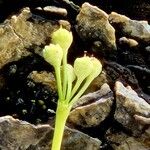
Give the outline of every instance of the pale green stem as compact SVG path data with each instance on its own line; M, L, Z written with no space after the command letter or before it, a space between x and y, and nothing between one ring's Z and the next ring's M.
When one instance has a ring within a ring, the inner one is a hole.
M63 59L63 67L62 65L63 73L63 99L65 99L67 87L67 69L66 71L67 63L67 54L68 53L64 54Z
M84 79L82 78L78 78L75 84L75 85L72 90L70 100L72 98L77 91L79 87L80 87L82 82L83 82Z
M70 100L72 87L72 81L70 77L68 75L68 85L67 89L66 102L68 103Z
M57 84L57 86L59 98L62 98L63 94L62 92L62 88L61 77L60 66L56 67L54 67L55 71L56 78Z
M88 87L93 80L94 78L91 76L89 76L86 80L84 84L76 96L70 101L69 105L72 107L74 103L78 100Z
M56 111L56 115L55 126L53 139L52 146L51 150L60 150L63 137L64 130L67 118L68 118L70 111L71 108L67 105L58 100L57 110Z

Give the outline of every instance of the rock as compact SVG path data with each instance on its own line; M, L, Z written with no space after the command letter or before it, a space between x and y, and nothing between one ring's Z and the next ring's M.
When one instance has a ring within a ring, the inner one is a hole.
M51 89L56 92L57 87L56 89L56 83L54 75L51 73L49 73L45 71L40 72L34 71L30 73L28 77L29 78L33 80L34 82L38 83L42 83L42 84L47 86Z
M114 28L111 26L108 20L108 14L107 14L103 11L97 7L95 6L93 6L88 3L84 3L81 8L80 12L77 16L76 20L77 22L76 28L77 32L83 41L93 41L91 42L99 41L103 45L105 46L105 50L110 49L116 49L116 45L115 32Z
M123 37L119 39L119 43L122 44L126 44L130 47L134 47L138 46L138 42L136 40L124 37Z
M90 93L80 98L80 100L75 104L73 108L74 108L71 112L68 119L68 122L70 122L76 125L78 125L84 127L91 127L99 125L102 121L104 121L109 114L110 113L113 101L113 94L108 85L106 84L104 84L99 91L92 93Z
M53 128L49 125L48 124L35 126L24 121L19 120L15 119L10 116L3 116L5 117L0 117L0 149L5 150L12 150L16 149L25 150L49 150L51 146L53 134ZM64 139L62 145L62 149L65 150L65 149L72 150L82 149L85 150L91 150L91 149L95 150L99 150L99 149L101 142L97 139L95 137L95 139L83 133L73 129L70 129L66 127L65 132Z
M95 138L93 138L85 134L83 134L83 133L73 129L67 129L67 131L65 131L65 133L63 145L62 148L63 146L62 150L81 150L79 149L88 150L99 150L100 148L101 141ZM45 150L44 148L43 150Z
M124 37L125 36L128 36L126 37L132 38L138 41L141 41L146 43L150 43L150 26L147 21L142 21L132 20L129 18L123 15L121 15L115 12L112 12L109 16L109 22L114 26L115 26L117 31L122 33Z
M148 118L141 116L138 115L134 115L134 118L142 124L150 124L150 118Z
M127 68L128 68L133 72L134 72L135 75L138 80L140 87L142 88L145 93L150 94L150 79L149 81L150 77L150 69L148 68L135 65L128 65ZM149 101L150 104L150 96L148 101Z
M41 139L45 137L48 132L51 132L51 134L53 133L52 128L48 125L43 125L35 126L30 124L26 122L15 119L10 116L3 116L5 117L0 117L0 149L5 150L13 150L18 149L25 150L31 145L36 145Z
M125 133L121 130L110 128L111 129L108 129L105 135L105 137L108 142L109 143L110 143L113 149L115 149L120 145L122 145L120 144L126 140L126 139L130 137L130 136Z
M118 80L120 80L126 83L131 85L131 86L135 88L133 89L139 89L138 81L133 73L127 68L115 62L109 61L105 61L103 67L103 69L106 73L106 77L109 84L110 85L114 85L114 83Z
M126 128L131 131L134 136L141 136L139 135L143 132L145 125L140 124L135 120L134 115L139 114L137 115L143 116L149 118L150 116L150 106L144 99L140 98L137 94L130 86L124 87L122 83L118 81L117 81L115 85L116 101L116 110L114 116L114 118Z
M121 145L114 149L117 150L149 150L149 146L145 145L142 143L138 141L134 138L130 137L131 138L127 138Z
M52 14L52 13L64 16L67 16L67 10L66 9L53 6L47 6L43 8L39 7L35 9L42 10L43 11L44 9L44 11L49 13Z
M146 132L142 134L141 139L139 136L138 141L140 141L146 145L150 148L150 127L145 131Z
M99 150L101 142L97 139L95 138L91 138L91 137L76 130L68 128L66 128L63 142L62 141L62 145L61 149L64 150L77 150L81 149L86 150ZM39 142L36 146L32 145L27 149L30 150L49 150L51 146L52 142L47 139L51 139L52 137L51 133L48 133L44 139Z
M35 52L41 55L41 51L42 51L44 45L49 44L50 40L50 36L53 31L59 28L59 22L57 21L46 21L35 18L32 15L29 8L24 8L20 14L18 15L14 15L9 19L5 20L4 24L0 24L0 69L6 64L9 62L15 61L20 59L21 58L30 54L29 49L33 49L34 51Z
M145 51L149 52L150 54L150 46L147 46L145 49Z
M108 130L105 136L106 140L107 138L108 143L110 143L113 149L116 150L149 150L150 146L150 128L149 128L138 138L133 137L127 134L122 131L117 131L111 128L111 129Z

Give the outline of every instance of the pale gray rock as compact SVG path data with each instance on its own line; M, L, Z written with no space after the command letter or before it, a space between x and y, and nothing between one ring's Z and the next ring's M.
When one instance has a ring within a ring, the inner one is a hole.
M138 122L142 124L146 124L150 125L150 118L142 117L144 116L134 115L134 117Z
M142 143L136 140L135 138L132 137L128 138L121 144L121 145L114 149L117 150L150 150L150 147L146 145L145 145Z
M50 37L52 32L58 29L60 25L61 25L66 28L70 28L69 23L66 23L66 21L46 21L35 18L33 18L32 13L31 13L29 8L24 8L21 12L20 14L14 15L5 21L4 23L0 24L0 68L1 68L6 64L13 61L16 61L25 56L31 55L28 49L33 49L37 54L42 55L41 53L43 49L44 45L49 44L48 41L50 42Z
M145 49L145 51L149 52L150 54L150 46L147 46Z
M116 108L114 118L126 128L131 131L134 136L140 136L140 133L142 133L145 126L146 125L138 123L134 117L134 115L139 114L137 115L143 116L149 118L150 116L150 106L144 99L140 98L136 92L129 86L125 87L121 82L117 81L115 85L116 99Z
M136 40L124 37L123 37L119 39L119 43L122 44L126 44L130 47L137 47L138 46L138 42Z
M146 128L146 130L144 134L142 134L142 136L138 138L138 141L141 141L143 144L148 146L150 150L150 125L147 130Z
M67 10L66 9L53 6L47 6L42 9L47 12L52 13L58 14L63 16L67 16Z
M93 138L85 134L83 134L83 133L73 129L67 129L67 131L65 131L64 142L63 140L62 150L82 150L80 149L85 150L98 150L100 149L101 141L96 138Z
M119 146L120 146L122 142L124 142L127 138L131 137L120 130L116 130L112 128L111 128L109 129L108 129L105 135L105 137L112 147L114 149L115 149Z
M105 137L110 144L111 142L111 146L112 146L114 150L150 150L150 128L149 128L142 134L140 134L139 138L131 137L133 136L128 135L122 131L116 131L113 129L109 129L106 134Z
M45 85L51 89L55 92L57 92L56 81L54 76L50 71L49 73L45 71L37 72L39 71L32 71L28 76L28 78L33 80L34 82L39 83L43 83L41 84Z
M3 116L5 117L0 117L0 149L5 150L16 150L20 149L21 150L25 150L31 145L35 145L49 132L53 133L52 128L48 125L43 125L35 126L30 124L26 122L15 119L10 116Z
M80 98L76 104L74 106L75 109L72 110L69 116L68 121L68 122L72 123L76 125L79 125L83 127L90 127L99 125L100 123L106 119L106 118L110 113L113 102L113 94L108 85L106 84L104 84L101 88L101 89L93 93L90 93Z
M56 14L62 16L67 16L67 10L63 8L61 8L54 6L47 6L43 8L41 7L37 7L36 10L38 10L42 12L43 12L43 11L48 13L49 14Z
M76 28L77 32L83 41L87 41L89 40L94 42L96 41L100 41L101 44L105 46L105 50L107 50L107 48L114 49L116 49L116 44L115 31L113 27L110 24L108 20L108 14L107 14L102 10L95 6L93 6L88 3L84 3L81 8L80 13L77 15L77 19L76 17L77 24Z
M147 21L142 21L132 20L129 18L123 15L121 15L115 12L112 12L109 16L109 22L114 26L116 26L116 30L118 30L118 32L122 32L124 36L126 36L130 38L132 38L138 41L142 41L148 43L150 43L150 26Z
M100 148L100 144L101 144L100 140L99 140L95 138L93 138L74 129L66 128L64 135L63 141L62 143L61 150L82 150L80 149L85 150L99 150ZM36 146L31 146L27 149L30 150L50 150L50 149L52 142L52 141L47 140L52 138L52 136L49 132L44 139L39 142Z
M0 149L3 150L49 150L51 146L52 142L53 134L53 128L49 125L48 124L42 125L38 125L36 126L31 124L27 122L12 118L11 116L3 116L5 117L0 117ZM97 139L89 136L85 134L74 129L71 129L66 127L64 134L64 136L62 146L62 150L77 150L81 149L86 150L99 150L101 142Z

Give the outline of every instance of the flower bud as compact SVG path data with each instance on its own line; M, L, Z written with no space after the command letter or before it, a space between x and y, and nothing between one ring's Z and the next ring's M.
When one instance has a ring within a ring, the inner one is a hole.
M91 57L85 56L84 57L78 58L75 60L74 65L74 71L76 75L78 78L79 80L79 78L83 80L84 79L91 74L91 72L93 69L93 64L90 58Z
M63 51L61 47L57 44L56 45L52 44L48 45L50 46L45 46L44 50L43 51L43 56L45 60L53 66L56 67L61 66L61 63L63 55Z
M63 50L65 55L67 53L70 46L73 40L73 38L72 33L65 29L61 27L56 31L54 32L53 33L51 37L52 39L52 43L55 44L59 44Z
M96 58L95 57L91 57L91 61L93 64L93 69L90 76L94 77L92 78L94 79L95 78L101 73L102 69L102 65L100 61Z

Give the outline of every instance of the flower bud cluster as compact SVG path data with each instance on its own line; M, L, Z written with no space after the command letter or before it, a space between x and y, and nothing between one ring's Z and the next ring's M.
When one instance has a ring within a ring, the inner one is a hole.
M52 145L52 150L60 150L62 139L66 121L71 109L73 105L82 95L88 87L93 80L93 79L99 75L102 70L102 66L99 60L94 57L90 57L86 56L79 58L76 59L73 66L67 63L67 56L68 50L73 40L73 38L72 33L61 27L60 28L52 34L52 44L49 45L44 47L43 54L44 59L54 67L55 71L57 85L59 98L57 106L56 114L55 127Z
M68 50L73 40L73 38L72 33L65 29L61 27L59 29L52 34L52 44L49 45L44 48L43 52L43 56L46 61L52 65L55 69L56 76L56 80L58 80L57 85L61 94L60 95L64 97L59 97L59 99L63 99L65 101L69 103L70 102L74 99L75 95L77 95L77 90L79 94L80 93L80 89L84 89L84 91L87 90L83 88L83 87L88 85L92 82L92 80L98 76L102 70L102 66L99 60L94 57L85 56L76 59L73 66L69 64L64 65L65 61L62 61L65 54L66 56L68 52ZM63 87L66 87L66 91L63 91ZM66 80L61 79L63 78L66 77ZM63 75L63 69L65 70ZM67 84L64 86L63 85L63 84ZM63 83L63 81L67 82ZM74 87L73 85L72 83L74 83ZM83 94L83 90L81 93Z

